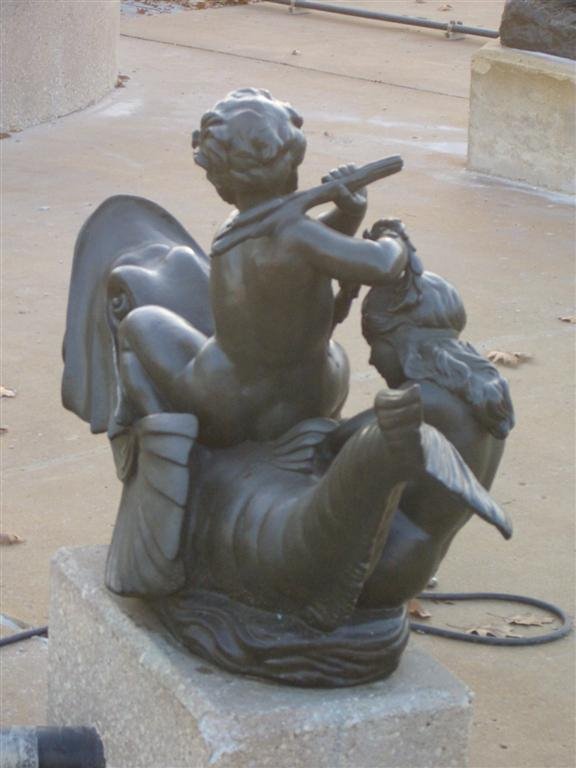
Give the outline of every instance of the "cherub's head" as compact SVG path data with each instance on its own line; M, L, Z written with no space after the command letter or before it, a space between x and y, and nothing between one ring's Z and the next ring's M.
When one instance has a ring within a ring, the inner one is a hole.
M206 170L208 178L225 201L236 204L239 192L260 196L285 194L297 188L297 168L305 155L306 141L302 131L303 119L290 105L274 99L268 91L254 88L243 88L233 92L202 117L200 129L193 132L192 143L196 163Z

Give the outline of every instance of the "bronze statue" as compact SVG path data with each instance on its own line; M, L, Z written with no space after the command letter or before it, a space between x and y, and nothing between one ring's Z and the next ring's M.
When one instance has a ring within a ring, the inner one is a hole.
M234 92L205 115L193 139L195 158L221 196L237 208L214 241L210 259L172 216L150 201L128 196L110 197L86 222L76 244L64 346L63 403L99 432L107 431L124 489L106 567L106 584L114 593L146 599L174 634L194 652L233 671L300 685L348 686L388 675L396 667L409 634L405 605L430 568L415 563L410 540L405 563L397 547L399 516L427 518L435 568L458 526L445 523L452 511L416 512L398 506L420 490L427 504L427 488L457 507L458 524L474 511L509 537L510 523L481 486L490 484L468 465L441 431L426 423L427 389L422 385L380 392L371 411L343 424L339 414L348 392L349 368L345 353L330 337L335 324L344 318L360 284L390 292L388 308L400 314L426 301L426 276L405 233L393 222L372 231L371 238L354 239L367 207L364 185L401 170L401 158L392 158L358 169L347 165L329 173L321 187L297 193L297 170L306 150L300 115L265 91L248 88ZM306 215L307 210L331 198L337 206L317 221ZM340 281L340 294L334 298L331 281ZM386 555L394 547L394 562Z

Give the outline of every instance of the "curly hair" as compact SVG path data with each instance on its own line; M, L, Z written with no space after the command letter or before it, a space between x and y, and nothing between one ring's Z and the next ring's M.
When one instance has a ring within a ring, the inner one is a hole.
M306 147L306 140L302 131L303 119L289 104L275 100L267 90L252 88L242 88L231 93L202 116L200 129L193 132L192 140L195 162L207 171L207 176L222 198L230 203L235 204L235 191L242 188L264 192L268 190L275 191L280 187L292 192L296 187L297 181L296 169L303 159Z
M424 272L421 277L422 296L419 303L401 312L387 312L385 307L390 306L392 286L380 286L370 289L362 306L362 329L364 337L371 346L378 340L386 340L394 347L405 375L410 380L429 380L451 392L469 405L476 420L497 439L505 439L514 425L514 413L507 382L493 365L471 345L457 338L466 325L466 313L460 296L455 288L441 277L430 272Z

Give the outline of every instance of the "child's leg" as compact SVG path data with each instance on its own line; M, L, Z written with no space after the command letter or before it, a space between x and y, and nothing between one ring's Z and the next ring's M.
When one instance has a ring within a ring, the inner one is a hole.
M118 368L122 391L116 419L121 424L131 423L135 418L164 411L174 411L176 402L183 400L183 394L178 391L177 378L184 368L194 357L206 341L206 337L178 315L164 308L150 305L136 308L123 320L118 329Z

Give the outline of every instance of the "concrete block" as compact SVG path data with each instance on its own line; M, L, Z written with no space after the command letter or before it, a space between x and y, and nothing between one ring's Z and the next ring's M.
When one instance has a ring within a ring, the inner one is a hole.
M407 650L398 671L388 680L354 688L329 690L291 688L230 675L185 652L170 639L140 600L113 597L103 586L105 546L60 550L53 561L51 614L50 618L48 720L50 725L90 725L97 728L104 742L109 768L305 768L421 768L465 767L472 707L470 692L434 659L417 650Z
M101 98L114 87L117 76L117 53L120 17L120 0L2 0L0 4L1 38L0 43L2 70L2 109L0 117L0 131L20 129L61 116L82 108Z
M40 726L46 723L46 704L48 639L41 637L34 637L27 640L1 648L0 727L5 728L12 726Z
M569 194L576 193L576 64L571 60L544 54L502 47L498 42L490 42L473 56L470 101L468 169Z

